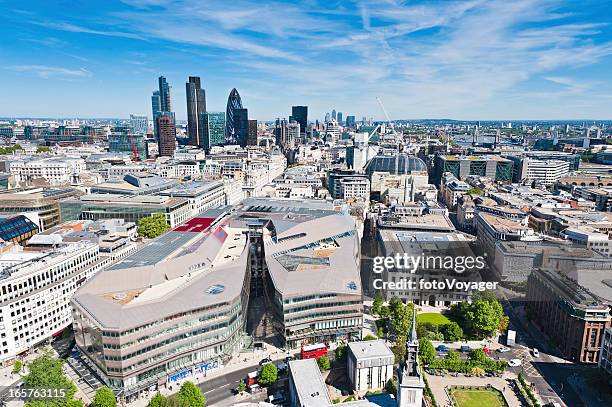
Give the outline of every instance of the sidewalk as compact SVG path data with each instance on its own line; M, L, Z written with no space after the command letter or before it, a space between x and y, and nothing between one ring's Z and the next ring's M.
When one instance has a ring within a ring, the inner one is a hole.
M160 394L167 396L176 393L185 381L190 381L197 385L245 368L257 364L262 358L269 357L274 361L283 360L288 354L271 345L267 344L265 350L260 352L242 352L231 358L229 362L212 371L205 376L201 374L189 377L176 383L171 390L165 386L159 389ZM153 392L146 397L142 397L133 402L126 405L133 407L146 407L151 398L157 393Z

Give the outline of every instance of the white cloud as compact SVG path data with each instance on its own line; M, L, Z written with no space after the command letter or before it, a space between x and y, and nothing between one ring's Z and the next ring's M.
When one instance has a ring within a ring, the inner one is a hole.
M93 74L89 71L83 68L73 69L59 67L40 65L14 65L6 68L18 72L29 72L46 79L51 77L70 78L80 78L91 77Z

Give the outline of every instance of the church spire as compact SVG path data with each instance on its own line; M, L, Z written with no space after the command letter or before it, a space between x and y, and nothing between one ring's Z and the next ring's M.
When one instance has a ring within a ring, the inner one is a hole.
M414 309L413 312L412 326L411 328L410 337L409 335L410 342L415 342L417 341L416 322L416 309Z

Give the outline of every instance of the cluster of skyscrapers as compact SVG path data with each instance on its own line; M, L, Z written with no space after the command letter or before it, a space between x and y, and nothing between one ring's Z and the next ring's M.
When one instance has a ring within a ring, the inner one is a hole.
M208 150L215 145L236 144L242 146L257 144L257 120L248 120L248 109L243 107L240 95L236 88L232 89L229 95L225 112L208 111L206 104L206 93L202 86L200 77L190 76L186 85L187 119L188 144ZM173 156L176 134L175 115L172 109L170 86L164 77L159 76L159 89L153 92L152 101L152 106L155 136L159 144L159 156Z

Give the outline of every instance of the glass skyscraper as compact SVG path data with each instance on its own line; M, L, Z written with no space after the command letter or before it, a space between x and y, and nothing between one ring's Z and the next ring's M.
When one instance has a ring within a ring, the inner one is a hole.
M200 115L201 121L200 125L203 130L204 137L201 140L201 147L207 150L216 145L225 145L225 133L226 129L225 116L225 112L205 112Z
M172 110L171 92L170 91L171 88L167 81L165 77L161 76L158 79L159 85L160 107L160 111L165 112L171 112Z
M201 145L201 140L204 136L204 132L200 125L200 118L202 113L206 111L206 104L205 91L201 87L200 77L190 76L186 85L187 116L188 126L188 136L189 144L195 146Z
M237 109L243 109L241 98L236 88L233 88L229 95L227 105L226 112L225 135L226 144L237 144L237 137L235 111Z
M308 106L292 106L292 113L291 118L300 124L300 129L301 133L305 133L307 125L308 117Z

